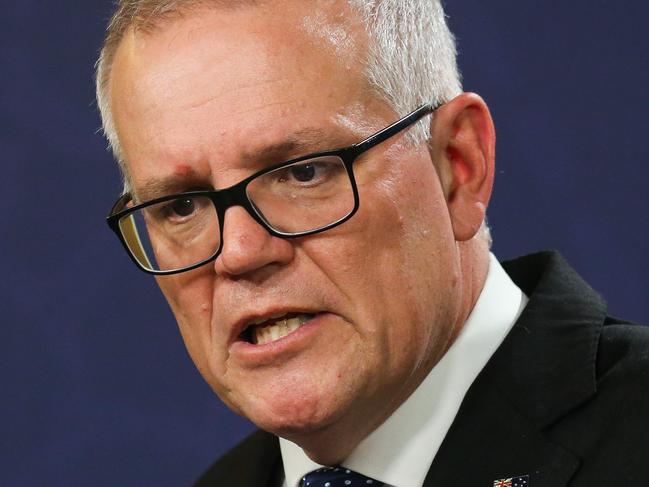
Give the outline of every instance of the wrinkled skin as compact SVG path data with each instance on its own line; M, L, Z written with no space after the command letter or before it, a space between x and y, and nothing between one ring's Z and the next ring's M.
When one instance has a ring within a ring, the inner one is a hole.
M320 463L340 462L358 442L382 422L413 391L452 343L479 293L486 273L487 246L476 236L489 197L493 167L493 131L487 109L477 96L463 95L438 111L433 121L433 147L409 145L402 134L371 150L355 167L362 206L350 221L325 233L292 240L273 238L239 206L227 210L223 252L214 263L183 274L157 279L175 315L188 350L201 374L223 401L262 428L295 441ZM115 123L134 191L144 199L151 188L168 192L228 187L267 164L356 142L400 117L368 89L358 66L369 40L345 1L309 2L298 0L229 10L200 10L161 24L151 33L129 32L117 51L110 88ZM238 339L240 320L295 310L321 313L313 325L260 351Z

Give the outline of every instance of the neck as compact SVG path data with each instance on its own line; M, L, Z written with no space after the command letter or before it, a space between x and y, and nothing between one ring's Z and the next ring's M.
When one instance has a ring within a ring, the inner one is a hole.
M480 234L467 242L457 242L457 254L459 258L460 273L462 281L461 286L462 292L459 303L457 319L455 323L454 333L451 342L448 347L453 343L461 331L467 319L474 307L483 289L487 276L489 268L489 245L486 239Z

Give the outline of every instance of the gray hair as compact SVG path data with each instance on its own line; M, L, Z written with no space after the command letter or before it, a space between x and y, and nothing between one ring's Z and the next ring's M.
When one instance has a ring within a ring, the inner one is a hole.
M457 54L455 39L448 27L443 7L440 0L349 0L350 5L361 13L371 40L365 72L368 82L390 105L398 114L403 115L426 103L437 105L449 101L462 92L461 78L456 61ZM409 132L415 142L423 143L429 139L431 126L423 121Z
M350 4L362 17L371 40L365 72L369 84L397 113L403 115L426 103L439 104L450 100L462 92L460 77L457 66L455 40L447 25L443 8L439 0L348 0ZM129 185L128 169L123 159L110 108L108 86L115 53L126 31L131 27L146 31L154 27L155 23L193 7L211 5L229 7L258 3L254 0L120 0L108 26L106 35L96 67L96 92L104 133L123 174L126 191ZM420 123L409 132L412 141L422 143L429 139L429 123Z

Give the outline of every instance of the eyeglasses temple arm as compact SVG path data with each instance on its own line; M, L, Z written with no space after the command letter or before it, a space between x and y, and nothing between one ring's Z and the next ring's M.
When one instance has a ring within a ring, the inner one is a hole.
M131 193L126 193L121 196L118 199L113 205L109 213L109 217L119 212L124 209L126 205L132 198Z
M415 123L420 119L429 114L433 113L439 106L435 106L428 104L426 104L417 109L405 117L382 130L372 135L366 139L350 147L351 153L360 154L392 137L409 126Z

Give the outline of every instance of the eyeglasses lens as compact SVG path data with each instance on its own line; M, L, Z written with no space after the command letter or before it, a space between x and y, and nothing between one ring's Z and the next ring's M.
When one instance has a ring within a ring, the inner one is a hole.
M290 235L316 230L332 224L346 217L353 209L355 204L354 191L344 163L338 156L328 156L301 161L264 174L251 181L247 187L247 195L258 214L267 224L279 233Z
M206 197L184 197L147 206L122 218L118 224L131 253L142 266L150 270L173 270L191 266L211 257L219 247L220 233L217 212L211 200Z

